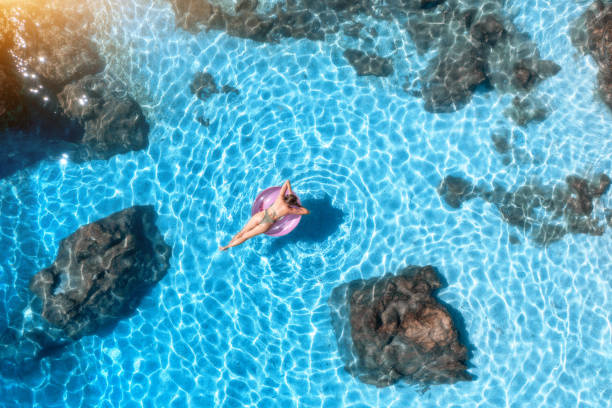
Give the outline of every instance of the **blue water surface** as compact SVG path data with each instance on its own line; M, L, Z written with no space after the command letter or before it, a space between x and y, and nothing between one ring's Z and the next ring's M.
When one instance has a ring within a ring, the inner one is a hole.
M589 3L566 0L529 2L508 0L506 7L516 25L536 42L543 58L556 61L563 70L537 87L553 110L545 121L519 128L502 114L513 96L490 92L477 93L467 107L451 114L427 114L421 100L402 91L402 82L424 68L430 55L419 56L407 34L398 23L381 23L374 48L382 55L392 56L396 72L388 78L358 77L342 55L345 48L359 43L340 34L325 42L285 39L278 44L262 44L213 31L191 34L176 27L170 3L159 0L93 0L97 42L107 62L106 76L124 82L144 109L151 126L148 149L82 165L47 160L0 181L0 307L2 330L14 315L23 313L31 276L54 261L60 241L80 226L135 204L152 204L159 215L157 225L173 252L170 269L130 318L121 321L110 334L86 337L41 362L41 369L16 379L0 378L1 407L390 407L605 407L612 398L611 294L612 238L609 228L603 236L570 235L546 247L536 245L522 231L502 221L496 208L480 199L468 201L460 211L448 208L435 189L446 174L462 174L483 185L498 183L511 189L534 180L553 186L572 173L588 175L612 170L612 116L594 95L597 67L591 58L579 54L568 37L569 24L583 13ZM385 275L411 264L436 266L448 284L437 295L462 315L473 351L470 370L476 380L422 390L404 383L381 389L361 383L343 370L326 303L333 287L351 280ZM290 236L276 239L261 236L223 254L217 251L248 220L251 202L260 190L289 178L311 213ZM218 94L203 102L188 91L195 72L210 72L218 83L236 86L241 93ZM515 133L518 152L507 166L491 143L491 134L502 128ZM595 209L612 206L609 193ZM208 128L198 123L198 117L210 119Z

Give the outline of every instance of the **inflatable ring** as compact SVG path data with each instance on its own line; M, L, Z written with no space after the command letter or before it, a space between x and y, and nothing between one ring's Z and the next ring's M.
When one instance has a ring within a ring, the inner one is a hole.
M301 215L289 214L273 223L270 229L264 233L270 236L277 237L282 236L287 234L297 227L301 219ZM269 208L275 201L279 195L281 188L282 187L277 186L273 187L270 187L259 193L254 202L252 207L251 214L252 216L259 212ZM301 203L298 196L298 203Z

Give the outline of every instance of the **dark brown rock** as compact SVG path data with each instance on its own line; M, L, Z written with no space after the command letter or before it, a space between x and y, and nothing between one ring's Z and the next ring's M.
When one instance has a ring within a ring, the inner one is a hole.
M228 84L222 85L220 90L213 77L209 72L199 72L194 75L190 88L191 93L195 95L200 99L205 101L215 94L224 93L229 94L227 93L239 94L240 92L237 88Z
M236 87L226 84L227 85L223 85L220 92L227 93L239 94L240 92Z
M68 83L89 74L102 71L104 64L87 32L81 25L77 24L78 16L49 7L32 3L8 5L0 8L0 129L11 127L24 129L32 125L41 116L49 116L57 113L56 94ZM47 134L54 134L47 129Z
M437 42L441 41L449 37L455 37L461 34L452 29L454 22L461 18L456 15L457 10L452 9L444 9L439 12L433 13L411 12L407 21L406 28L416 46L418 54L423 54L433 48Z
M15 74L10 66L5 65L0 62L0 131L8 127L17 127L27 119L27 107L22 92L22 83Z
M274 25L270 31L269 40L276 40L277 37L296 38L306 38L315 41L323 40L326 32L337 31L337 26L330 30L323 23L317 14L309 10L297 9L299 10L279 10L276 16Z
M332 312L332 322L347 371L366 383L382 387L390 385L402 379L409 383L424 385L449 383L472 380L471 375L467 371L468 349L459 342L458 333L450 314L431 294L442 286L434 267L408 266L395 276L389 274L381 278L353 281L335 288L329 301Z
M393 74L393 66L390 58L379 57L378 55L370 54L354 49L347 49L343 54L344 56L354 68L359 76L371 75L383 77L384 76L388 76Z
M583 52L590 54L595 60L599 67L598 80L598 92L604 102L612 109L612 3L595 0L586 11L576 22L571 31L572 42Z
M323 40L325 32L334 32L339 29L338 25L333 23L325 24L324 20L320 19L318 14L307 8L301 8L294 4L288 4L284 7L276 7L271 13L264 15L258 14L252 4L243 2L236 7L236 14L228 13L218 6L212 4L206 0L171 0L175 14L177 25L191 32L197 32L205 28L223 30L228 34L236 37L245 38L261 42L276 42L282 37L305 38L313 40Z
M606 193L610 187L611 181L610 177L603 173L597 175L595 180L589 184L588 194L593 197L598 197Z
M42 270L31 279L30 288L42 301L42 316L55 326L59 327L71 338L75 339L96 333L99 329L113 324L134 311L144 294L165 275L168 268L171 249L163 240L155 224L156 215L152 206L134 206L82 227L61 242L56 260L51 266Z
M531 70L523 64L519 63L515 65L513 72L513 78L512 82L514 86L520 89L526 90L530 90L536 82L537 77L536 73Z
M109 84L98 76L88 76L64 87L63 91L57 96L64 114L78 123L84 130L82 139L78 141L80 148L71 156L72 160L79 162L94 159L107 159L115 155L143 149L148 146L148 138L149 126L139 104L132 98L124 92L115 92L111 90Z
M207 27L211 29L224 29L225 25L224 20L226 13L219 7L214 6L209 2L205 0L171 0L175 15L176 25L192 33L196 33Z

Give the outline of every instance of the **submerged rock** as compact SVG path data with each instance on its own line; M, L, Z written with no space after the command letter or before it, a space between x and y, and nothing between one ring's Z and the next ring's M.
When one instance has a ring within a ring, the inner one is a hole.
M423 77L424 82L422 94L425 102L425 109L429 112L450 112L458 110L469 102L476 87L487 80L484 70L485 63L480 50L466 43L458 42L450 48L440 50L440 54L429 62L427 70Z
M449 175L444 178L437 189L439 195L443 197L447 204L454 208L460 208L462 203L471 199L478 197L479 193L478 189L468 181L460 177Z
M498 153L503 154L509 152L512 148L509 138L508 134L504 133L493 133L491 136L495 149Z
M200 99L205 101L206 100L215 94L222 93L228 94L229 93L238 94L241 92L236 88L228 84L223 85L220 90L216 83L213 76L207 72L199 72L194 75L190 88L191 93L195 95Z
M170 0L175 13L177 25L188 31L195 33L205 29L213 29L222 30L233 36L261 42L277 42L280 37L307 38L315 40L321 40L325 32L321 30L322 23L317 15L307 9L291 7L277 7L271 12L264 14L259 14L254 6L240 4L232 12L213 2L206 0ZM337 31L338 27L332 28Z
M335 33L340 30L342 23L349 23L345 27L350 35L358 35L360 28L359 23L355 24L355 16L362 14L374 16L378 18L389 18L398 13L404 13L405 8L421 8L421 1L425 2L422 7L428 7L440 0L401 0L399 4L383 4L374 0L360 0L356 1L336 0L321 1L317 0L294 0L278 3L271 7L263 7L260 3L249 1L240 2L234 7L228 7L218 0L169 0L174 10L177 26L194 33L204 29L212 29L223 30L229 35L261 42L277 42L283 38L307 39L315 41L323 40L327 34Z
M482 89L489 90L491 85L500 92L524 93L534 88L538 82L556 73L561 68L550 61L541 60L535 43L531 42L525 34L519 32L503 11L503 1L493 0L476 8L474 2L459 0L394 0L382 2L371 0L348 1L344 0L321 1L315 0L293 0L279 3L264 11L254 2L245 0L234 7L223 6L223 2L212 0L169 0L174 8L177 25L192 32L213 29L223 30L229 35L264 42L277 42L284 38L305 38L315 41L325 40L326 35L336 33L342 28L347 35L358 38L367 26L356 17L365 14L375 19L392 20L404 23L420 54L437 47L438 51L421 75L421 92L408 91L425 99L425 109L431 112L450 112L458 110L470 102L473 93L483 83ZM394 71L389 59L348 48L344 54L360 75L388 76ZM367 44L371 39L364 39Z
M560 66L552 61L546 60L540 60L531 58L527 58L518 61L513 65L511 83L517 90L524 91L529 91L539 82L549 77L556 75L560 70Z
M167 273L171 249L163 240L155 224L156 215L152 206L135 206L79 228L76 232L61 241L56 260L51 266L40 271L31 279L30 289L42 302L42 316L53 325L62 329L67 336L74 339L93 334L99 330L115 323L135 310L145 293Z
M479 197L496 206L502 219L510 224L531 232L531 236L537 244L547 245L560 239L567 233L580 233L598 236L604 233L608 215L611 210L605 208L602 216L592 217L594 206L593 201L607 192L611 183L610 177L602 173L589 180L575 175L567 176L565 185L556 185L552 187L538 184L523 185L514 191L509 191L498 185L491 191L474 186L469 181L459 177L447 176L440 184L438 192L448 205L454 208L459 208L463 202L473 198Z
M432 11L414 10L408 19L407 28L420 54L437 48L437 56L431 59L426 69L421 73L422 95L425 102L425 109L430 112L451 112L460 109L470 102L472 95L482 83L485 90L493 88L499 92L520 94L529 92L541 81L557 73L560 67L553 62L540 59L536 44L530 41L526 35L519 32L511 21L505 15L502 2L492 1L477 9L470 7L470 2L456 1L450 1Z
M538 122L544 120L549 114L549 110L541 100L537 99L532 95L527 95L529 96L521 97L517 96L513 98L511 106L507 108L504 112L505 115L511 118L514 122L520 126L524 126L533 121Z
M210 73L205 72L201 73L199 72L194 75L192 83L190 85L190 89L191 93L196 95L200 99L205 100L214 94L219 93L219 91L213 77Z
M569 187L572 196L568 200L568 206L571 211L578 215L590 215L593 210L593 205L592 200L606 193L609 188L611 182L610 177L605 174L599 174L591 182L576 175L571 175L566 178L566 182Z
M73 154L72 159L78 162L94 159L108 159L114 155L143 149L148 146L148 138L149 126L139 104L125 92L113 91L107 82L98 76L88 76L66 86L58 96L59 102L64 114L78 123L84 130L83 138L79 141L79 149Z
M379 57L378 55L370 54L354 49L346 49L343 54L356 71L359 76L373 75L374 76L388 76L393 74L393 66L390 58Z
M470 27L470 35L472 40L483 45L491 46L495 46L507 33L501 18L493 14L489 14L482 17Z
M340 353L345 363L345 369L363 382L381 387L390 385L402 380L412 384L426 385L469 381L473 378L467 371L468 349L459 342L459 335L449 312L432 296L432 292L442 286L434 267L409 266L396 274L368 280L357 280L334 288L329 300L332 316L332 322L338 342Z
M350 23L346 25L343 27L343 31L346 35L351 37L358 38L361 31L365 26L365 24L358 22L353 22L355 23Z
M598 81L598 93L611 110L612 107L612 3L606 2L599 0L595 0L588 8L584 14L578 19L571 30L572 41L576 47L580 49L583 53L587 53L591 55L599 66Z

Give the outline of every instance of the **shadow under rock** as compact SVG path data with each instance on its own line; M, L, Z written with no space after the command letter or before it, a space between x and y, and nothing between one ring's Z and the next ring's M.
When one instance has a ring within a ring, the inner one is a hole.
M75 144L83 138L84 129L64 117L32 108L32 117L29 124L24 124L24 129L0 130L0 179L10 176L19 171L33 165L42 160L59 158L64 153L70 154L74 149Z
M467 350L467 356L465 364L469 368L473 368L476 366L471 362L476 348L474 344L470 341L464 318L460 311L453 306L440 299L436 290L432 294L436 301L443 306L447 310L451 317L459 336L459 342L465 346ZM447 280L442 274L438 273L438 277L442 284L442 288L446 288L449 286ZM478 377L472 373L470 373L474 381L478 379Z
M275 238L269 248L269 252L276 252L289 244L293 244L299 241L308 242L323 242L336 231L342 223L344 218L344 213L340 210L332 206L330 196L326 195L321 198L310 198L302 201L302 205L310 211L309 215L304 216L296 228L289 234L283 237Z

